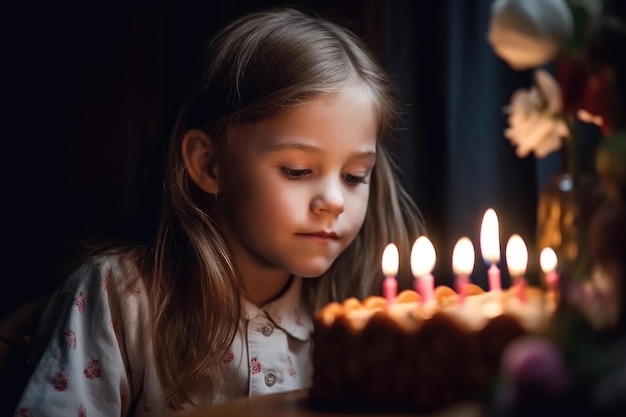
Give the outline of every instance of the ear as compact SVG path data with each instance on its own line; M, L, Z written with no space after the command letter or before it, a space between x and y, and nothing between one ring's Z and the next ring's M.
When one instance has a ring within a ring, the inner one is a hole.
M205 132L198 129L191 129L185 133L182 140L181 147L182 156L187 170L190 176L197 186L205 192L209 194L217 194L219 190L218 178L217 151L211 138Z

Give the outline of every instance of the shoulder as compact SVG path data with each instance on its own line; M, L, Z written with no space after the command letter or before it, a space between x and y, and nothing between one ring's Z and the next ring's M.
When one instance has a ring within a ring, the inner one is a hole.
M78 290L103 291L106 293L112 292L120 295L126 292L133 292L135 287L144 288L144 281L134 255L128 252L117 252L102 254L88 258L78 265L67 277L60 286L58 291L62 293L74 293Z
M92 257L81 262L60 285L49 301L40 323L39 333L42 340L47 340L53 333L68 328L81 328L85 326L103 328L113 325L115 333L132 328L138 331L142 328L148 311L148 298L140 271L133 257L124 253L111 253Z
M115 252L94 256L82 261L62 282L58 287L50 302L49 309L55 310L63 316L63 310L78 317L90 317L104 314L109 317L121 319L133 318L133 322L148 310L148 300L145 282L143 278L135 256L128 252L120 253Z

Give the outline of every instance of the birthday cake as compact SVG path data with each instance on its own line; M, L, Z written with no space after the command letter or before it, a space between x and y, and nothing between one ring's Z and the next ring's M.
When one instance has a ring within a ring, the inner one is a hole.
M390 304L384 297L371 296L362 301L352 298L339 303L332 303L319 310L315 316L313 361L314 375L309 399L314 408L350 411L365 410L408 412L432 412L457 403L484 399L488 393L490 383L497 371L501 354L509 343L525 334L542 334L548 331L555 307L555 294L532 287L515 287L507 290L485 291L473 284L468 284L463 298L448 286L438 286L434 291L434 299L427 302L414 290L401 291Z

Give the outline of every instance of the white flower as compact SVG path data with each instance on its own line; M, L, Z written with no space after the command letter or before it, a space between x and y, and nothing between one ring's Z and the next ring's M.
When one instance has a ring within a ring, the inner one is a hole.
M503 134L516 148L516 154L520 157L525 157L533 152L537 158L542 158L555 151L560 149L563 139L569 138L569 131L567 125L560 115L562 107L560 88L556 80L547 71L540 69L535 71L535 85L528 90L522 89L515 91L509 104L505 110L508 114L508 127Z
M538 67L550 61L557 55L573 32L574 24L572 13L566 0L495 0L491 6L491 16L488 39L496 55L503 59L515 70L524 70Z

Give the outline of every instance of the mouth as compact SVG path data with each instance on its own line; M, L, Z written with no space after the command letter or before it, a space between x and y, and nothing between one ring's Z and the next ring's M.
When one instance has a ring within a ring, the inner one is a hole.
M316 232L308 233L297 233L298 236L327 240L339 240L339 236L334 232L320 231Z

